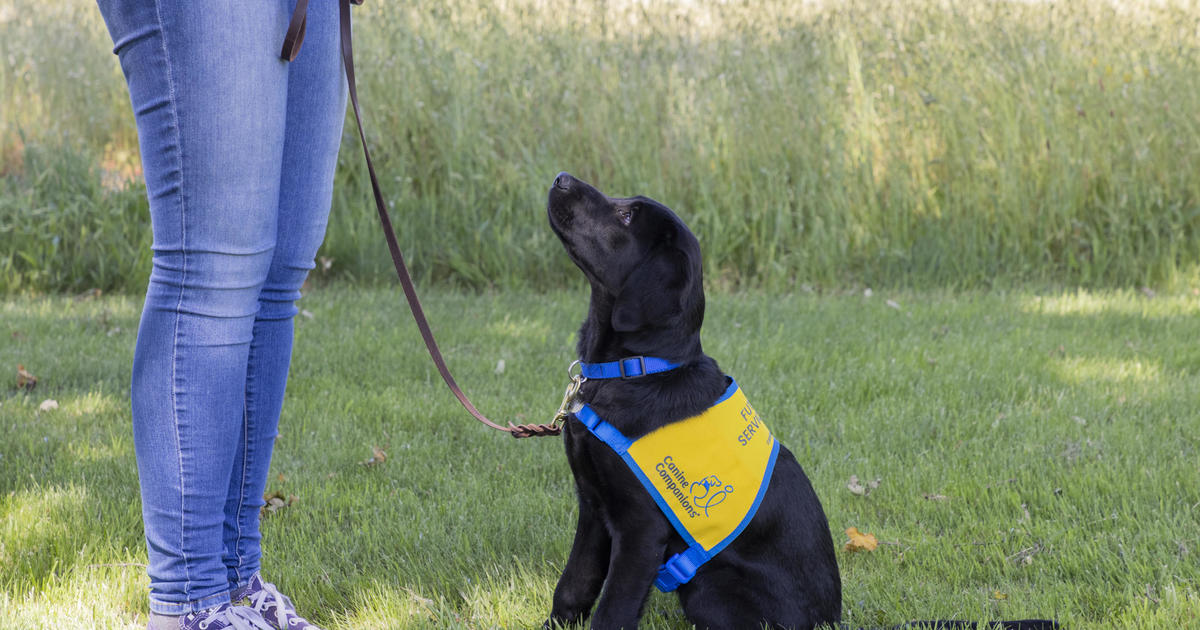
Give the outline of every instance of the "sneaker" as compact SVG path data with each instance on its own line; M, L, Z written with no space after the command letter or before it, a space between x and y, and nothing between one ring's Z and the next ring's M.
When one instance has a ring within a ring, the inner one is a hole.
M181 616L168 616L151 613L147 630L274 630L260 613L248 607L224 604L217 607L191 613Z
M234 601L248 600L251 608L262 616L271 627L276 630L322 630L318 627L298 615L290 598L280 593L274 585L263 580L260 575L256 573L247 586L233 593Z

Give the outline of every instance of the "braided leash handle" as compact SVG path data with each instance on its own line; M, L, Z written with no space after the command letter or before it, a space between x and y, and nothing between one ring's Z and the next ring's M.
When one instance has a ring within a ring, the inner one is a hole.
M509 422L508 429L512 438L543 437L550 437L560 435L562 431L562 427L549 424L533 424L515 425Z

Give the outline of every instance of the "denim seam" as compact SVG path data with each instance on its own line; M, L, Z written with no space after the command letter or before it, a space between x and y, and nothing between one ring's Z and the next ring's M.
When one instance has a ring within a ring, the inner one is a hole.
M237 535L234 547L237 564L234 571L237 581L240 582L242 578L243 559L241 546L243 537L242 526L242 508L245 504L245 492L247 480L247 473L249 442L249 430L248 426L249 420L249 395L244 398L243 411L243 448L242 477L239 486L239 501L235 516ZM250 386L252 377L248 373L247 384L247 391ZM254 344L252 340L250 346L252 353Z
M185 575L184 596L191 593L190 564L185 546L186 518L186 509L185 500L186 494L182 447L179 430L178 381L178 357L180 318L187 272L187 231L186 226L187 204L184 182L184 166L182 156L182 138L176 98L176 90L167 32L162 16L161 3L155 0L155 15L161 35L162 47L168 87L168 96L171 107L171 117L175 135L176 160L178 170L181 242L182 254L180 288L175 313L175 329L173 333L172 356L172 412L178 456L178 465L180 485L180 552L183 557L183 566Z

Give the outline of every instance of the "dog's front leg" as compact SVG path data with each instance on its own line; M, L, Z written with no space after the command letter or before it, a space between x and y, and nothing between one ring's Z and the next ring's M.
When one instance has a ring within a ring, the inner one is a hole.
M607 581L593 617L592 628L596 630L633 630L637 628L643 607L662 561L670 530L669 524L658 514L660 522L644 522L652 519L640 518L641 523L627 523L620 526L613 540Z
M578 523L571 551L566 565L554 592L552 612L544 628L564 627L582 623L587 617L601 590L607 573L611 546L611 539L605 527L603 520L593 501L580 492Z

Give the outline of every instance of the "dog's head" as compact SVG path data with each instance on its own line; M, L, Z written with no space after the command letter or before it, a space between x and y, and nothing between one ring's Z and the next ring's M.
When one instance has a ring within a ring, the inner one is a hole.
M647 197L613 198L567 173L559 173L549 191L547 211L551 227L562 242L570 258L583 272L592 285L593 301L591 317L598 317L614 331L630 338L661 339L665 331L675 335L697 335L703 319L704 304L701 255L698 240L671 209Z

